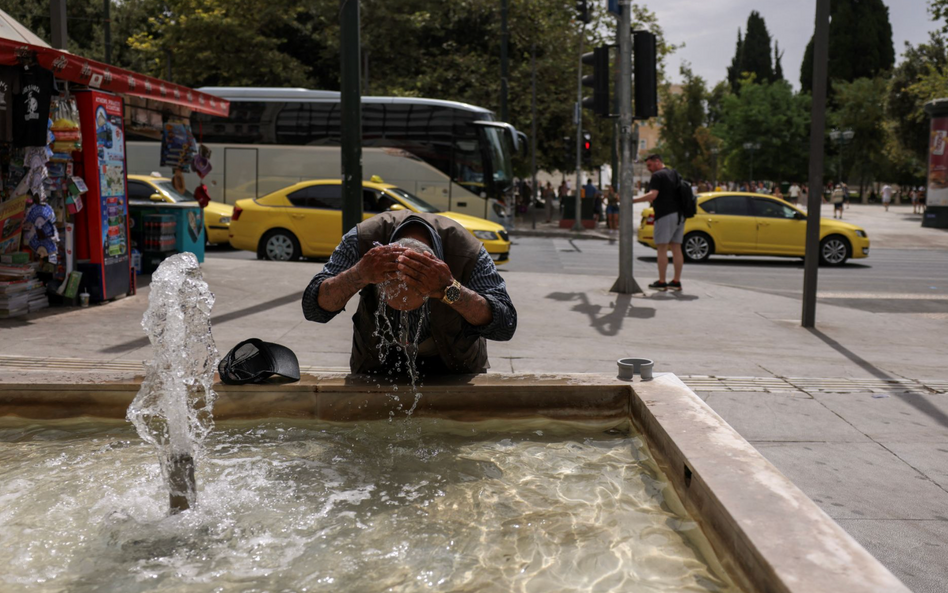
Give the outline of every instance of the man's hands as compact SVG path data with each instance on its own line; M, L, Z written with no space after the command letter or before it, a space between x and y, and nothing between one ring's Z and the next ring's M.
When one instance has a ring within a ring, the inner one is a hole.
M366 253L353 268L359 277L360 283L369 284L379 284L396 278L398 270L398 259L401 254L411 251L401 245L391 244L372 248Z
M397 271L408 287L416 291L421 295L431 298L440 299L444 297L444 289L452 283L453 277L449 267L444 262L428 253L421 253L406 248L397 256Z

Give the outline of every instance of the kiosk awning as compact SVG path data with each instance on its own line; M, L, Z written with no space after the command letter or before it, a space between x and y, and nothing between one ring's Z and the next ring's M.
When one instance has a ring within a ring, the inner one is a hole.
M227 117L229 113L229 101L179 85L143 75L51 48L0 38L0 65L15 66L23 62L34 62L40 66L53 72L57 78L120 94L137 96L182 106L206 114Z

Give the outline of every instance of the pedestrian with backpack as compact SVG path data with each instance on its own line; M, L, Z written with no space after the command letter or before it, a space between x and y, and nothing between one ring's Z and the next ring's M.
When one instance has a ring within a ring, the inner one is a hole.
M647 193L633 199L633 203L646 201L652 204L654 211L654 239L657 251L658 269L659 280L650 284L649 288L663 292L667 290L682 291L681 278L684 260L682 249L685 220L694 215L696 205L690 184L682 179L675 170L665 167L662 158L659 154L652 154L646 158L646 166L651 174ZM669 249L672 253L674 276L670 282L666 282Z

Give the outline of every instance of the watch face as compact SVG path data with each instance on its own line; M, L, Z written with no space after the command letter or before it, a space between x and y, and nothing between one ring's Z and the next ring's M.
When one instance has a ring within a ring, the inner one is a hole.
M447 301L454 302L460 298L461 294L459 287L452 285L446 289L445 293L445 297Z

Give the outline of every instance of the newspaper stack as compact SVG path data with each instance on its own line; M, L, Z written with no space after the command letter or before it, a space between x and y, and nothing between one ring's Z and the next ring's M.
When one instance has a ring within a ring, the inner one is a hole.
M0 264L0 318L14 317L49 306L45 284L36 277L36 264Z

